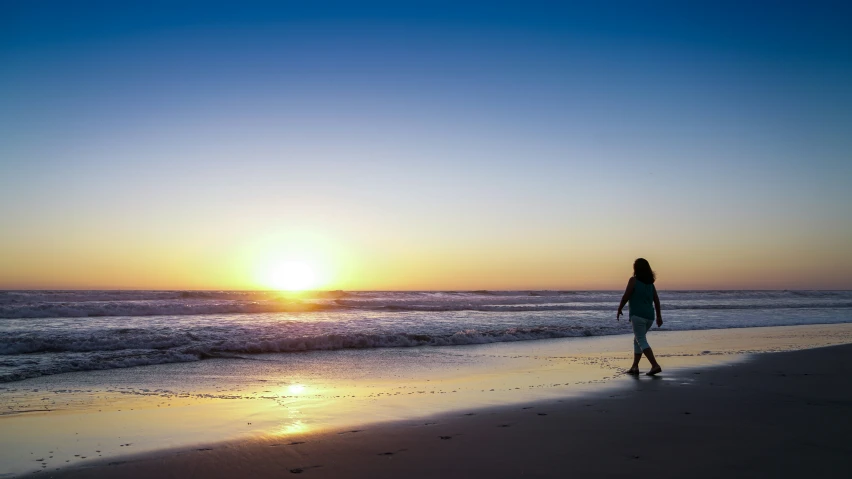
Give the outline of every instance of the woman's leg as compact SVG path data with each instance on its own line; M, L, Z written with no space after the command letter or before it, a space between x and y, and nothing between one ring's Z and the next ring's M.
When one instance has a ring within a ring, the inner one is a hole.
M651 363L652 367L650 371L646 374L650 375L654 375L661 372L661 368L657 362L654 356L653 352L644 335L643 334L643 338L644 344L641 346L645 346L642 351ZM651 328L653 324L653 320L648 320L645 325L645 332Z
M647 320L643 318L636 317L631 319L634 333L634 353L640 354L640 355L644 353L651 363L652 367L648 374L653 375L659 373L661 369L654 356L646 337L647 332L653 324L653 320ZM638 361L634 361L638 366Z
M645 374L649 376L653 376L661 372L662 370L660 366L656 361L653 354L651 348L649 348L643 352L652 364L652 368Z
M645 333L641 332L637 332L637 323L642 322L639 320L635 321L631 320L631 324L634 330L634 339L633 343L634 351L634 358L633 363L628 372L638 374L639 372L638 368L642 355L642 351L641 346L639 340L639 336ZM642 325L639 326L641 329Z
M634 358L633 363L628 372L633 373L637 373L638 375L638 369L640 360L642 356L642 353L637 353L639 354L634 353Z
M630 319L634 334L634 354L642 354L644 350L650 347L647 341L646 336L648 328L648 324L647 321L639 317L635 317Z

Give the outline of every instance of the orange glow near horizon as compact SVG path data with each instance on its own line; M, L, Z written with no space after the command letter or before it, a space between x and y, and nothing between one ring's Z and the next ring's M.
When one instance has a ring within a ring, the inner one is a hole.
M606 238L600 231L587 231L584 237L565 228L519 236L486 228L462 228L401 230L388 223L356 224L324 230L307 226L297 232L240 231L217 234L211 229L177 233L170 244L116 233L110 239L69 233L60 242L5 242L4 252L15 251L15 255L0 253L0 289L142 289L203 290L524 290L617 290L624 287L636 257L646 257L657 272L660 289L849 289L850 254L830 255L826 251L843 251L847 246L789 253L797 245L788 245L783 237L760 244L726 244L706 236L690 238L662 234L657 238Z

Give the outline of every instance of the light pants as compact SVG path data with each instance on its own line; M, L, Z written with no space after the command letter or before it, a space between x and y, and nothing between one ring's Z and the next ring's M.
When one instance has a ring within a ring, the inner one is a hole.
M648 319L637 316L634 316L630 318L634 334L634 354L640 354L645 350L651 348L646 338L647 331L651 329L654 321L652 319Z

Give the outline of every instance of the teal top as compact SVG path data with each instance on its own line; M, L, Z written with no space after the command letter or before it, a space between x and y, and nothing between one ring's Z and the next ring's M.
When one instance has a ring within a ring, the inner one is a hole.
M653 284L648 284L636 279L634 289L628 301L629 307L629 316L632 320L634 316L643 318L647 320L653 320L655 316L654 311L653 299L655 290Z

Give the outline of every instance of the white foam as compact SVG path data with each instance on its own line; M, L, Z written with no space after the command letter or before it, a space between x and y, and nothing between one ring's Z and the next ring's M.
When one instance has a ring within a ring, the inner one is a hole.
M614 322L620 292L402 292L326 293L309 295L298 300L265 292L95 292L0 292L0 346L0 382L71 371L115 368L251 354L322 350L461 345L629 333L628 321ZM852 322L852 292L691 292L661 292L667 329L677 330Z

